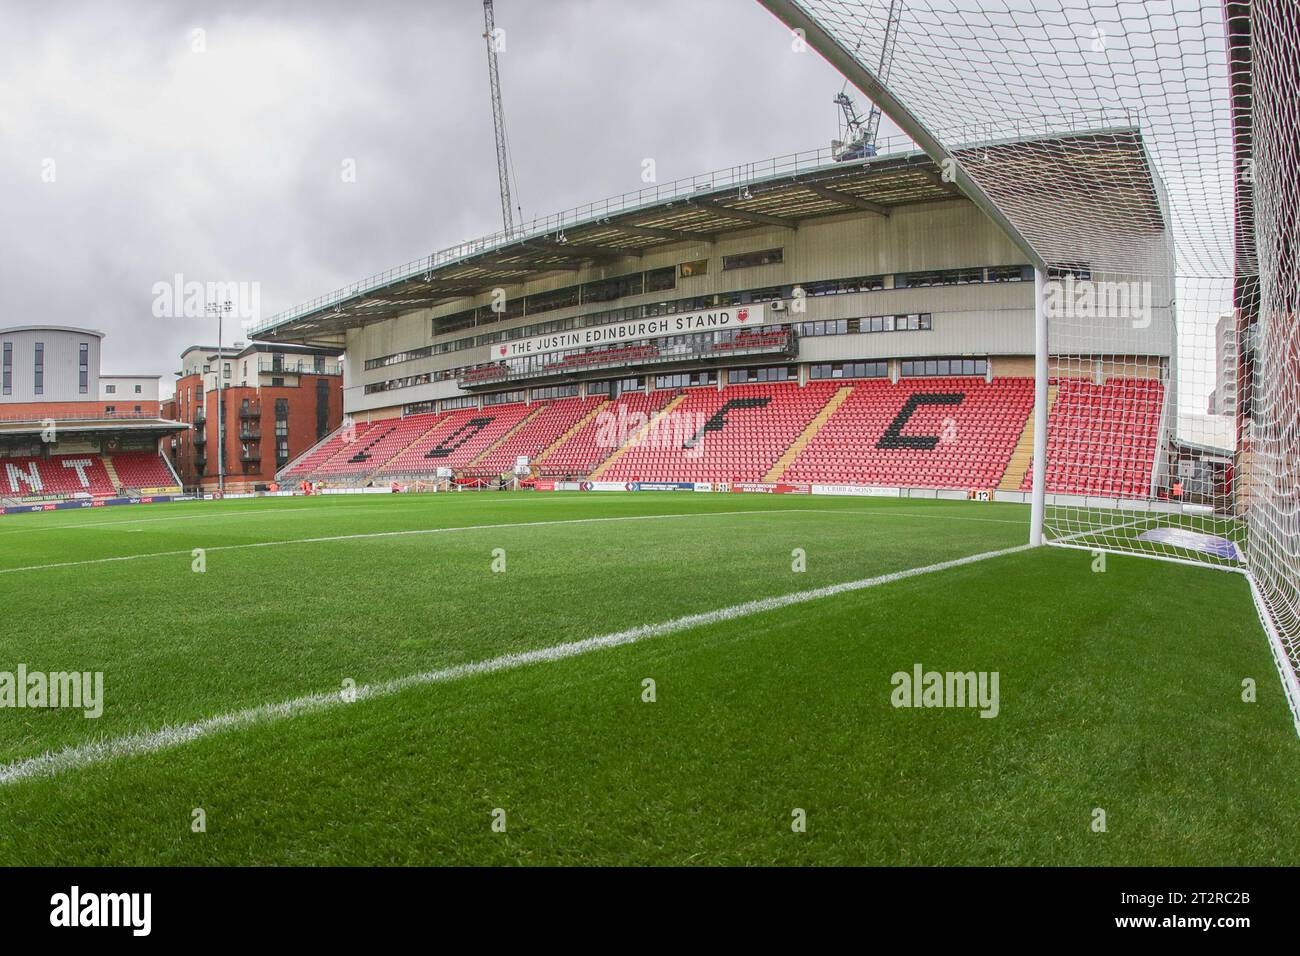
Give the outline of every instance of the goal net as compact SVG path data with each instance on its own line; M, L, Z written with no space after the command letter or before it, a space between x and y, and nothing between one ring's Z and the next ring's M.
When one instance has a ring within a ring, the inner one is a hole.
M1015 330L1036 354L1043 422L1035 417L1036 459L1020 486L1028 492L1041 475L1043 539L1053 545L1138 554L1247 572L1300 728L1300 332L1296 333L1298 168L1300 154L1300 6L1289 0L762 0L809 47L821 53L927 153L948 180L1006 229L1038 276L1025 301L1038 326Z

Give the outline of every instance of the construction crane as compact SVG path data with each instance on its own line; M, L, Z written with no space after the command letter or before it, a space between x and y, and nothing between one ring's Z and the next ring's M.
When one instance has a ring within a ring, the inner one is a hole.
M881 109L874 102L865 120L860 116L852 99L845 91L848 81L833 100L841 109L843 128L843 139L832 140L832 156L835 161L842 162L875 156L877 152L876 144L881 118ZM882 85L887 84L902 13L901 0L890 0L890 4L880 56L875 75ZM854 48L855 55L863 42L861 36Z
M508 235L513 234L512 187L513 172L504 117L497 59L498 35L494 19L493 0L483 0L484 16L484 36L487 46L490 86L501 205L504 231Z

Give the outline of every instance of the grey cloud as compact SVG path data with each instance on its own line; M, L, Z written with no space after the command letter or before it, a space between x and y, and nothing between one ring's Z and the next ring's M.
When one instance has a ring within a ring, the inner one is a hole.
M0 324L43 320L105 329L105 370L171 374L183 346L215 338L212 323L151 317L151 286L177 273L201 281L258 281L264 316L391 266L499 228L499 210L479 1L400 2L22 3L6 0L0 10ZM828 143L836 128L832 97L842 81L815 53L792 54L785 29L751 0L497 0L497 21L508 33L501 65L507 120L525 217L552 212L639 187L642 158L654 157L661 181ZM340 164L349 157L357 164L357 182L343 183ZM56 161L57 182L40 181L45 158ZM207 53L191 52L194 29L205 30Z

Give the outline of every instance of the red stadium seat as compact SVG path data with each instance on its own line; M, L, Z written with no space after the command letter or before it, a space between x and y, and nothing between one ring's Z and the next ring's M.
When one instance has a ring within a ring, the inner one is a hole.
M95 454L67 454L40 458L34 457L0 458L0 495L17 498L40 497L71 497L76 496L111 497L117 493L101 457Z
M1147 379L1111 379L1100 385L1085 379L1066 378L1053 381L1058 390L1048 418L1046 484L1048 492L1134 498L1147 497L1149 490L1159 442L1159 429L1165 389L1159 381ZM1032 490L1032 467L1020 487L1025 491Z
M128 489L175 487L177 483L166 462L155 452L122 452L109 456L121 488Z
M880 378L854 383L854 390L781 477L787 481L934 488L991 489L1002 479L1033 404L1033 381L1026 378L1002 378L987 382L979 377L902 378L897 384Z
M841 386L839 382L815 382L801 388L795 383L733 385L721 391L709 387L686 390L686 399L672 410L672 422L622 454L601 477L611 480L704 481L760 481Z

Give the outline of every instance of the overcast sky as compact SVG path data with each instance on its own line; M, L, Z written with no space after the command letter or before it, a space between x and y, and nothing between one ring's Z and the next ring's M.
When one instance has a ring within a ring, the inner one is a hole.
M501 227L480 0L398 0L283 2L35 2L0 0L0 326L42 322L106 330L103 371L162 373L167 388L185 345L216 341L213 320L153 317L154 285L181 274L187 282L258 282L263 317L385 269ZM524 217L554 212L641 186L642 159L654 158L660 182L738 163L826 145L837 131L833 99L843 80L813 52L794 53L787 30L753 0L497 0L497 24L507 32L501 70L506 115ZM232 320L226 341L241 334Z

